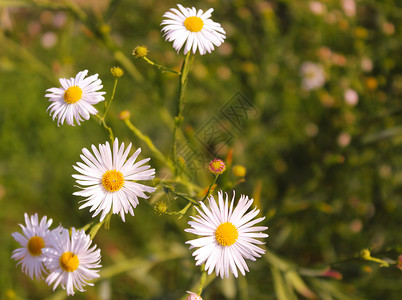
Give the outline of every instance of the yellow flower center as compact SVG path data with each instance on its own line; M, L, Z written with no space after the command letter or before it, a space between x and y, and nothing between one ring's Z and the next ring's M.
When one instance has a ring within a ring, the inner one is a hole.
M64 94L64 99L66 103L71 104L75 103L81 99L82 95L82 91L80 87L76 86L72 86L67 89Z
M43 238L36 236L33 237L29 239L27 247L29 252L32 256L38 256L42 254L42 248L44 248L44 242Z
M232 223L228 222L219 225L215 232L215 236L217 241L222 245L225 246L229 246L235 243L237 239L239 234L237 229Z
M197 32L201 31L204 25L204 23L202 19L196 16L190 16L192 17L187 17L184 22L184 27L185 25L186 29L192 32Z
M119 171L115 170L110 170L106 172L105 172L102 178L102 183L105 189L111 192L113 192L117 191L123 187L124 183L124 178L123 174Z
M214 174L221 174L225 171L226 167L225 163L222 160L218 159L214 159L214 160L210 162L209 166L209 170Z
M71 252L66 252L62 254L59 260L60 265L63 270L67 272L72 272L76 270L78 268L79 262L77 255L76 255Z

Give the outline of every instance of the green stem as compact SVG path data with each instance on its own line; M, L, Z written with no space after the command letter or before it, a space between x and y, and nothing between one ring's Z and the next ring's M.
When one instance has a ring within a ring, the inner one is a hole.
M368 261L376 262L376 263L380 264L380 267L389 267L389 263L381 259L374 257L371 256L369 257L362 258Z
M177 112L176 116L174 120L173 137L173 147L172 151L173 161L175 169L175 174L177 177L178 172L176 152L177 146L177 132L183 120L182 114L184 107L184 95L187 84L188 74L192 63L195 56L191 56L191 52L189 51L186 56L183 63L179 80L179 92Z
M112 211L110 211L106 216L104 220L98 223L97 223L93 226L92 227L90 231L89 232L90 237L91 235L91 239L93 239L96 235L103 224L105 224L105 229L109 229L110 228L110 224L112 213Z
M208 275L210 276L206 276L206 278L203 284L203 288L206 288L209 284L213 283L211 282L217 278L215 275ZM197 288L198 283L195 283L192 287L191 285L190 291L196 290ZM186 300L189 294L185 294L179 299L182 300ZM201 277L205 275L203 274L202 274ZM204 273L206 273L205 271Z
M119 78L115 78L114 85L110 101L108 102L110 103L105 102L105 111L103 116L102 119L105 119L108 111L114 98L116 90L118 79Z
M200 284L197 294L198 295L200 296L203 290L204 285L206 281L207 275L207 273L204 268L204 266L203 264L201 268L202 272L201 278L200 280Z
M166 183L169 184L180 184L186 187L189 191L198 193L199 192L203 189L199 186L179 176L173 179L165 179L167 178L161 179L156 177L153 181L155 185L158 184Z
M155 146L152 141L148 136L144 134L135 126L131 123L130 119L126 118L124 121L126 125L134 134L136 136L141 140L146 143L146 144L149 148L156 158L163 162L172 170L174 169L174 168L170 160L165 157Z
M179 216L178 219L181 219L186 213L191 206L192 204L190 201L183 209L177 212L176 211L172 212L165 212L165 214L170 215L177 215Z
M212 183L210 185L208 189L206 194L201 201L202 202L209 196L212 186L216 183L217 179L219 176L219 174L216 174L214 179Z
M193 204L199 207L200 205L197 201L191 198L185 194L180 193L175 191L174 190L172 187L165 185L162 184L163 188L167 190L176 196L180 197Z
M111 98L109 102L110 103L105 103L106 109L105 107L105 111L102 117L100 117L97 113L96 117L97 116L101 124L109 133L109 137L112 143L114 142L114 137L112 129L106 123L105 119L108 111L114 98L116 91L117 86L118 78L115 78L114 85L112 92Z
M158 64L152 61L145 56L143 57L142 57L147 63L158 68L162 72L166 71L167 72L173 73L179 75L181 75L181 72L179 71L174 70Z
M99 120L101 125L109 132L109 137L112 143L114 142L114 137L113 132L111 128L111 127L108 126L105 121L104 118L100 117L97 113L96 116Z

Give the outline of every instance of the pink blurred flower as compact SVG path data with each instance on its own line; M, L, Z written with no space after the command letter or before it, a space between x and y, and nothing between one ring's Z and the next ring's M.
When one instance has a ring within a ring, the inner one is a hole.
M338 145L342 147L345 147L349 145L351 140L351 136L347 133L345 132L341 132L343 133L340 133L337 139Z
M355 106L358 103L359 97L356 91L352 89L346 89L344 93L344 99L347 104L351 106Z
M201 296L200 296L195 293L188 291L187 292L187 293L191 294L187 296L186 300L203 300Z
M60 12L56 14L55 14L53 18L53 24L56 28L60 28L63 27L66 22L67 18L66 14L64 12Z
M363 71L368 72L372 71L373 68L373 64L371 59L367 57L363 57L365 58L362 58L361 63L361 67Z
M347 16L352 17L356 15L356 5L354 0L342 0L342 7L344 11Z
M317 89L323 86L325 82L325 74L323 69L321 65L313 63L308 61L303 63L300 71L302 78L302 85L303 89L308 90L312 90Z
M382 24L382 28L385 34L390 35L394 34L395 30L395 26L394 24L389 22L386 22Z
M320 2L316 1L310 1L309 4L309 8L312 13L317 15L321 15L326 12L326 6Z
M54 47L57 43L57 39L58 41L57 35L53 32L49 31L49 32L44 33L41 38L41 43L43 47L44 48L48 49Z

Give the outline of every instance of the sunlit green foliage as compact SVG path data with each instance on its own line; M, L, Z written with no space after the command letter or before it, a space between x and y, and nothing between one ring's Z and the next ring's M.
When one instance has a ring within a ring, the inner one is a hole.
M250 270L246 277L224 280L208 277L203 299L296 299L304 297L322 299L399 299L402 283L402 272L395 266L401 253L402 155L401 99L402 93L402 7L400 1L357 0L355 13L341 4L349 1L328 0L316 1L211 0L207 1L182 1L183 5L205 9L214 8L213 16L227 32L226 42L211 54L195 56L186 91L180 145L190 145L207 163L216 157L232 160L231 165L243 165L247 171L244 180L235 176L229 166L216 183L230 193L235 184L237 195L246 194L254 198L268 226L267 255L249 264ZM149 59L179 71L185 55L176 53L159 31L163 13L177 4L172 1L134 1L122 0L86 1L0 1L1 23L0 30L0 194L1 246L0 299L61 299L66 293L53 293L44 282L32 282L9 257L16 244L11 235L23 221L23 212L46 215L64 226L82 227L91 220L91 212L78 209L80 199L72 195L76 188L71 174L83 147L105 142L110 137L94 117L77 127L58 126L46 112L48 102L44 95L46 89L57 85L58 78L75 76L77 72L86 69L99 74L109 98L115 83L110 68L118 65L126 72L119 80L115 98L108 114L108 123L121 140L142 148L156 170L158 180L163 181L169 172L163 161L118 118L122 110L129 110L131 123L141 130L166 157L171 157L173 120L177 104L177 75L162 71L131 55L137 45L147 45ZM109 289L113 299L180 299L188 289L196 292L201 274L184 242L193 237L183 231L195 209L189 209L184 217L155 213L153 205L159 201L166 202L168 211L179 211L187 202L161 186L149 201L141 201L133 217L127 217L125 223L113 215L110 230L100 230L94 240L102 250L103 273L101 279L85 293L77 293L75 299L104 299L99 295ZM306 61L322 66L326 82L317 89L303 90L301 68ZM183 157L183 166L193 183L206 190L214 178L202 162L192 169L193 158ZM223 145L203 144L202 136L211 120L226 130L228 137ZM249 109L246 114L228 117L225 109L237 96L245 100ZM381 262L360 258L363 249L370 249L372 256L390 264L382 267ZM358 93L358 100L345 100L345 93L349 88ZM186 191L182 186L175 185L179 192ZM101 111L105 109L102 103L96 107Z

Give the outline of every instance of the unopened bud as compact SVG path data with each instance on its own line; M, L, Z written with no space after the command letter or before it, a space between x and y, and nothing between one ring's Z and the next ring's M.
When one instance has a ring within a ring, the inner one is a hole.
M161 215L165 213L167 209L167 205L164 201L160 201L156 203L154 207L154 210L156 214Z
M111 73L114 77L118 78L123 76L124 74L124 72L122 68L118 67L112 67L111 69Z
M244 177L246 174L246 168L244 166L240 165L235 165L234 167L233 165L232 171L235 176L240 177Z
M130 118L131 114L130 111L126 110L124 110L120 112L118 116L118 118L122 120L126 120Z
M138 58L141 58L147 56L148 52L148 50L146 46L138 46L133 50L132 55L133 55Z
M226 167L225 163L220 159L214 159L214 160L210 162L209 167L210 172L216 175L218 174L222 174L225 171Z

